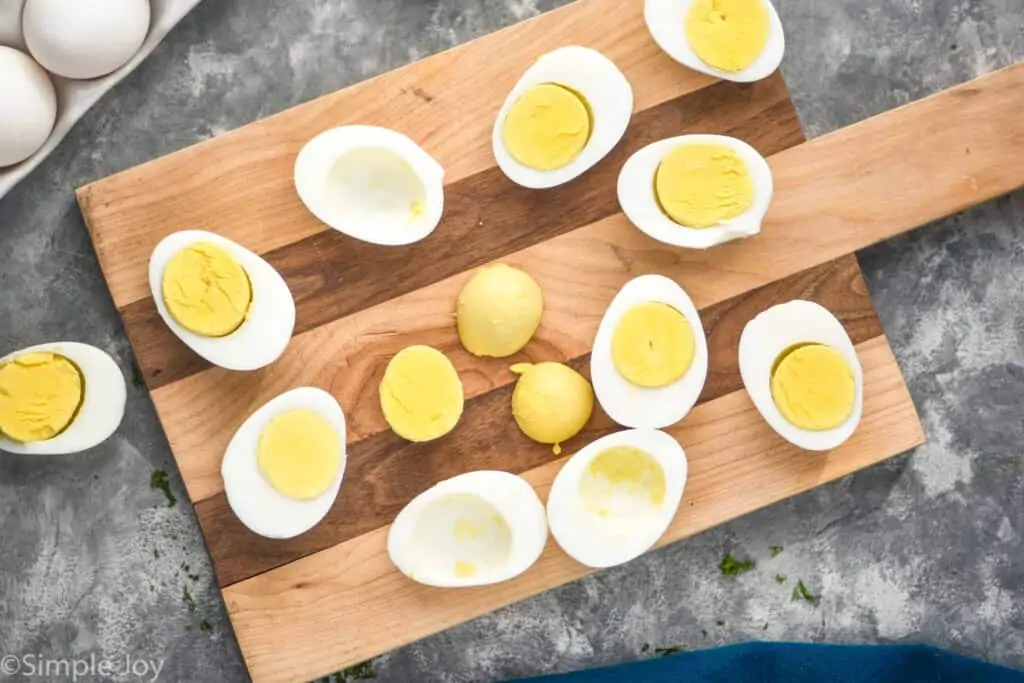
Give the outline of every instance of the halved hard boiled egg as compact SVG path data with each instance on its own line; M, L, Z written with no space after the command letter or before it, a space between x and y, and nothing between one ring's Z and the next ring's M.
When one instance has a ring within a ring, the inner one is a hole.
M107 353L93 346L75 342L57 342L32 346L0 358L0 450L21 454L39 455L75 453L93 447L104 441L116 431L123 417L126 400L126 386L124 378L116 363Z
M645 0L644 13L647 26L654 40L669 57L689 68L722 79L739 82L750 82L760 80L772 74L781 63L785 49L785 39L781 19L770 0Z
M613 62L596 50L579 46L567 46L542 55L524 73L510 92L498 113L492 132L493 152L498 165L509 179L522 186L534 189L551 188L574 179L595 165L613 149L625 133L632 113L633 95L629 82Z
M444 209L444 169L436 160L406 135L387 128L363 125L348 125L324 131L306 143L297 157L294 168L294 183L300 199L310 212L328 226L353 238L380 245L407 245L426 238L439 225Z
M570 457L555 477L547 503L549 529L560 547L575 560L589 567L600 568L615 566L633 559L650 549L667 530L680 505L687 476L687 460L682 446L670 435L659 430L642 429L617 432L598 439Z
M229 443L222 462L221 472L228 503L241 522L252 531L265 537L279 539L292 538L314 527L330 510L340 489L346 466L346 420L341 407L331 394L318 388L300 387L281 394L257 409L238 429Z
M657 429L676 423L684 417L696 403L705 383L708 369L707 341L698 311L689 296L676 282L662 275L651 274L637 277L625 284L616 295L607 309L598 328L591 356L591 377L598 402L612 420L626 427Z
M157 311L173 333L194 351L212 364L231 370L254 370L270 364L282 354L292 336L295 322L295 302L283 277L264 259L233 241L211 232L195 230L172 233L158 244L150 257L149 280Z
M666 244L687 248L704 249L732 240L757 234L773 197L773 180L767 161L749 144L728 136L697 134L675 137L655 142L639 150L628 159L619 173L617 189L620 206L631 222L650 237Z
M817 451L828 450L838 447L852 435L861 419L863 402L863 373L854 345L841 323L830 311L815 302L795 300L768 309L755 317L744 327L739 344L739 365L743 383L756 408L772 428L784 438L800 448Z
M474 471L445 480L424 491L403 508L390 527L387 544L390 559L401 572L416 582L437 587L462 587L492 584L508 580L520 574L534 564L541 554L547 539L547 525L543 506L532 487L521 477L502 471Z

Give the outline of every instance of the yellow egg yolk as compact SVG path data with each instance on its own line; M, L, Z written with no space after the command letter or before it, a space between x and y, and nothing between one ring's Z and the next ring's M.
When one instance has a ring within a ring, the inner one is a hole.
M580 494L587 511L602 517L609 517L612 513L617 494L656 506L662 505L666 492L666 479L663 469L650 453L633 446L624 445L610 447L602 451L591 460L580 481Z
M558 455L561 451L561 444L581 431L591 416L594 398L591 385L584 377L566 365L552 362L535 364L523 363L511 366L512 372L520 375L513 392L512 403L513 416L521 431L528 437L540 443L553 444L553 452Z
M752 65L765 49L769 35L769 13L764 0L695 0L686 18L685 27L686 37L697 56L712 67L729 72L738 72Z
M818 431L836 428L848 419L854 410L856 391L854 373L843 355L831 347L820 344L806 344L788 350L777 360L771 376L771 392L774 402L785 419L800 429Z
M682 226L701 229L711 227L740 215L752 206L755 194L753 180L745 163L736 152L722 145L695 143L677 146L663 158L655 174L655 193L662 210L674 221Z
M427 346L410 346L397 353L388 364L380 385L380 402L385 419L396 434L410 441L423 442L439 438L452 430L461 416L464 402L463 386L456 370L448 358L438 350Z
M456 313L458 333L463 346L472 354L483 357L506 357L515 354L527 344L539 326L543 308L543 298L539 285L524 271L499 263L479 270L465 285L458 296Z
M621 317L613 333L611 344L612 360L618 372L629 382L640 387L655 388L667 386L682 377L692 364L695 351L695 340L693 331L687 319L676 308L661 302L645 302L632 307Z
M280 494L295 500L311 500L325 493L332 485L342 464L344 446L338 433L327 419L313 411L305 409L291 409L275 415L260 432L257 445L257 460L260 471L269 484Z
M530 168L541 171L555 170L568 164L579 155L589 140L592 126L591 116L588 106L581 96L568 88L555 84L547 83L533 86L525 91L511 106L502 129L503 142L509 153L520 163Z
M84 396L84 379L77 366L65 357L49 352L35 352L22 355L0 364L0 433L15 441L27 443L49 440L64 431L76 417Z
M178 324L196 334L208 337L222 337L234 332L246 319L253 296L251 284L247 274L240 264L224 249L211 243L199 242L179 251L167 262L162 279L162 294L169 313Z

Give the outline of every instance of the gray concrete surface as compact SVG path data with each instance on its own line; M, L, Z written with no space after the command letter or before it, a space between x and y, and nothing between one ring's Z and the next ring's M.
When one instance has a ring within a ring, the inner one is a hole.
M753 639L853 642L926 642L1016 667L1024 665L1024 195L1019 192L861 254L873 294L927 430L928 444L916 451L615 569L490 615L380 658L373 666L381 681L483 681L650 656L643 648L681 644L690 649ZM553 1L497 0L206 0L132 76L94 108L55 154L0 204L0 351L63 337L93 343L114 353L128 374L132 355L102 280L71 188L551 8ZM216 590L198 529L147 395L132 385L124 426L106 445L72 458L0 457L0 655L83 658L162 660L161 681L243 681L247 677ZM1024 58L1024 0L778 0L789 38L784 70L809 136L817 135ZM728 581L716 567L725 552L759 558L758 570ZM818 607L790 600L790 587L774 583L776 572L800 579L821 598ZM148 484L154 469L167 469L179 503L172 508ZM771 543L786 547L776 559L767 559ZM185 586L194 598L194 612L182 598ZM10 680L67 680L21 676Z

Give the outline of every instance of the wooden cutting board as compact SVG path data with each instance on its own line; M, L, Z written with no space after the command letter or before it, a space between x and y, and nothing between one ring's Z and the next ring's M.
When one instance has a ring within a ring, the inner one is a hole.
M443 477L491 467L524 474L543 498L563 459L520 435L510 417L511 361L564 360L583 372L600 316L619 287L637 274L660 272L682 283L701 310L709 340L712 367L700 404L671 432L686 446L691 468L683 504L662 543L672 542L910 449L924 440L919 422L852 252L1023 185L1024 176L1024 67L1016 66L807 143L780 75L749 86L719 82L676 65L657 49L643 25L639 2L582 1L81 188L77 196L101 264L195 509L250 673L256 681L309 680L587 574L552 543L536 566L512 582L479 589L437 590L409 582L388 563L384 542L389 524L405 503ZM297 301L297 332L281 360L260 372L238 374L211 367L178 342L157 317L147 284L148 253L169 232L197 228L214 230L263 255L286 279ZM608 158L576 181L547 192L514 187L496 168L489 148L492 120L511 86L535 56L569 42L597 48L617 63L635 87L635 113L625 138ZM248 532L228 509L218 468L225 445L246 416L276 394L299 385L323 386L341 401L349 420L349 464L339 499L323 522L300 538L273 542ZM737 341L743 325L765 307L794 298L817 300L837 314L855 342L865 371L864 419L852 440L831 453L802 453L777 437L752 408L737 374ZM618 210L614 189L617 172L629 154L652 140L688 132L724 133L744 139L770 159L776 194L761 235L703 252L667 248L635 230ZM351 122L390 126L409 134L446 167L446 212L442 224L427 240L404 249L361 244L325 228L302 207L292 186L292 165L301 146L322 129ZM546 308L540 331L522 354L507 361L477 359L461 350L451 317L456 293L474 268L498 259L527 269L544 288ZM375 391L386 363L397 350L413 342L434 345L449 354L464 380L467 404L457 430L437 443L411 445L386 430ZM583 433L565 445L567 455L614 427L599 410Z

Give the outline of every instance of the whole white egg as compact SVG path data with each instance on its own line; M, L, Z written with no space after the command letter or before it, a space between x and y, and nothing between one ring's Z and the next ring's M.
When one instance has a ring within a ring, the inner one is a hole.
M394 130L374 126L352 125L338 127L322 132L305 144L297 157L294 168L294 183L300 199L310 212L329 227L356 239L371 243L390 246L411 244L429 236L440 222L444 208L444 168L409 137Z
M547 517L552 536L569 556L588 567L605 568L628 562L652 548L670 525L681 503L687 476L687 459L682 446L669 434L656 430L641 429L617 432L598 439L571 456L557 474L551 488L547 504Z
M57 101L54 87L47 73L27 55L13 48L0 46L0 168L21 162L36 152L48 139L55 123L57 112Z
M346 420L342 408L334 397L322 389L311 387L300 387L281 394L260 407L240 426L227 446L221 469L227 501L239 520L253 532L268 538L282 539L295 537L307 531L321 521L333 505L341 486L345 471ZM258 443L263 430L275 416L289 410L309 410L327 421L337 435L342 450L339 469L327 490L318 496L308 500L300 500L286 496L276 490L261 473L257 457Z
M26 354L48 352L66 358L78 369L83 379L83 392L81 404L70 424L56 436L47 440L24 443L18 442L0 435L0 450L13 453L35 455L48 455L76 453L93 447L103 442L115 432L123 418L126 401L126 383L118 366L109 354L93 346L76 342L57 342L42 344L19 350L0 359L0 365Z
M547 540L547 525L543 506L532 487L521 477L502 471L474 471L445 480L424 491L404 507L390 527L387 544L390 560L401 572L416 582L437 587L461 587L493 584L514 578L534 564L541 555Z
M618 177L617 190L620 206L630 222L650 237L663 243L684 248L705 249L733 240L759 234L773 195L773 181L770 168L765 158L747 143L732 137L706 134L693 134L666 139L649 144L632 155L623 166ZM709 227L695 228L679 224L666 214L656 194L655 177L664 158L680 146L691 145L717 145L731 150L742 160L753 182L754 198L749 208L739 215Z
M863 373L854 345L842 324L829 310L814 302L795 300L771 307L754 317L744 328L740 338L738 355L740 372L745 388L759 413L777 433L788 441L805 450L822 451L838 447L853 434L862 416L863 404ZM853 375L854 395L852 411L848 418L836 427L824 430L811 430L798 427L784 417L773 397L771 386L773 372L786 352L799 347L813 344L826 346L841 354Z
M532 189L550 188L573 180L601 161L619 142L627 129L633 110L633 93L629 81L612 61L594 49L580 46L566 46L542 55L523 74L507 96L496 118L492 134L492 147L497 164L508 178L517 184ZM551 170L539 170L521 164L510 152L503 141L503 128L512 107L527 90L542 84L554 84L570 90L583 100L589 111L591 122L590 135L579 154L564 166Z
M0 45L15 47L20 49L24 47L22 31L22 12L25 0L4 0L0 5Z
M149 260L149 280L151 291L158 313L174 334L200 356L215 365L230 370L248 371L264 367L275 361L283 353L293 334L296 313L294 299L283 277L261 257L233 241L211 232L199 230L188 230L169 234L154 249ZM225 250L238 262L247 275L252 291L252 300L244 322L227 336L213 337L196 334L179 324L169 312L162 293L163 272L173 256L191 245L202 242L211 243Z
M689 295L674 281L662 275L650 274L637 277L625 284L616 295L606 310L599 325L591 355L591 377L596 398L603 409L613 421L626 427L660 429L680 421L695 405L705 384L708 370L708 352L706 336L699 314ZM632 383L619 372L613 356L613 339L617 327L625 314L636 306L652 302L665 304L681 313L693 334L694 349L691 364L680 377L667 386L655 387L640 386Z
M111 73L125 64L136 54L144 41L150 26L151 13L150 0L26 0L23 16L24 39L33 57L47 70L62 77L73 79L92 79Z

